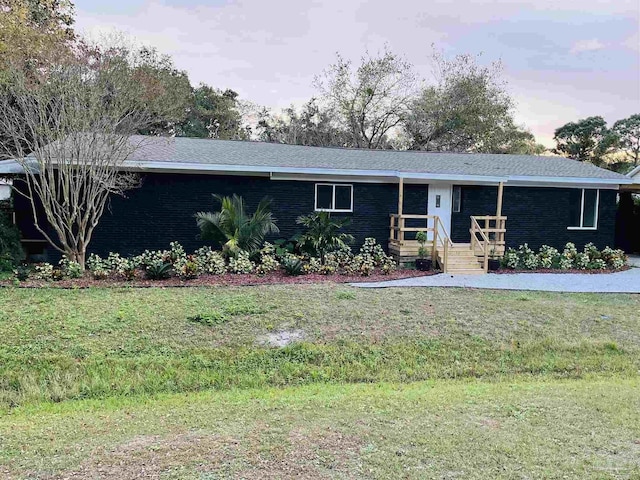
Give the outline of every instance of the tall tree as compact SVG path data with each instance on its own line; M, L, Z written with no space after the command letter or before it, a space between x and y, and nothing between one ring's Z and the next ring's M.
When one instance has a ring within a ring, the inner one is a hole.
M603 157L612 151L616 143L616 137L607 127L605 120L600 116L593 116L574 122L570 122L555 130L554 139L557 145L555 151L559 153L580 161L588 161L597 165L603 164Z
M315 83L321 94L321 100L328 105L339 126L350 134L352 146L363 148L385 148L388 143L388 137L403 121L407 112L408 105L414 93L416 79L412 65L402 58L386 50L376 57L368 55L363 57L360 65L354 69L352 62L338 55L336 62L315 79Z
M627 118L615 122L612 128L612 132L616 135L619 147L623 150L626 155L626 158L636 166L640 165L640 114L634 114Z
M74 7L72 2L68 0L3 0L0 10L2 13L0 17L0 82L7 81L8 70L10 66L20 69L27 75L38 76L43 68L49 66L52 60L71 53L72 47L76 37L72 27L74 23Z
M178 136L224 139L244 139L248 136L246 129L242 128L242 118L238 103L238 94L230 89L223 91L202 84L192 90L191 100L186 119L177 125L176 132Z
M482 66L477 63L477 57L470 55L459 55L450 61L437 51L433 56L434 70L436 83L425 87L412 102L404 126L412 149L461 152L478 152L527 153L540 150L529 132L524 131L516 126L513 114L514 103L506 89L506 85L501 76L503 66L497 61L488 66Z
M351 145L351 135L337 125L329 110L319 107L317 99L313 98L299 110L292 106L286 109L278 116L273 116L266 109L261 112L258 124L259 138L263 141L290 144L327 147L332 146L343 147Z
M10 80L0 90L0 135L4 140L0 145L8 154L16 153L16 160L23 166L25 187L19 190L30 200L36 227L56 250L84 266L87 247L111 194L122 194L136 185L136 176L122 171L122 165L140 146L141 142L132 142L130 135L177 115L171 90L147 68L145 57L132 56L127 49L106 49L92 49L72 61L52 65L45 81L35 84L28 79L23 70L16 68L9 70ZM40 204L45 216L40 216Z

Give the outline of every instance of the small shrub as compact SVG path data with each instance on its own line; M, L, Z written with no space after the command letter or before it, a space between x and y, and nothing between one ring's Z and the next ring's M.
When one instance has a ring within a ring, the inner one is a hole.
M83 273L82 270L81 265L77 262L69 260L64 254L58 264L63 276L74 279L81 278Z
M242 250L238 252L236 257L231 257L229 260L229 271L233 273L240 274L248 274L253 272L256 266L250 261L249 257L249 253Z
M621 268L625 266L626 262L626 256L623 250L617 249L612 249L607 246L602 251L602 258L606 263L609 268L616 270Z
M375 269L375 263L372 257L365 255L359 254L354 256L352 260L349 264L345 266L345 272L349 275L354 275L369 276Z
M280 268L280 264L277 259L275 253L275 249L273 245L267 242L266 241L263 247L260 252L260 263L256 268L256 272L260 274L264 274L276 271Z
M591 270L603 270L607 268L607 264L604 260L600 258L596 258L596 259L591 260L588 265L587 268Z
M199 273L199 269L197 264L191 255L184 260L179 260L174 266L174 270L177 276L184 279L192 279L197 278Z
M31 270L28 265L24 264L20 265L18 265L14 270L14 274L15 278L19 281L26 281L31 273Z
M514 248L509 248L505 253L502 259L501 264L503 268L514 269L519 268L519 257L517 252Z
M521 267L528 270L535 270L538 266L538 258L534 251L528 247L528 243L526 243L518 248L518 253L519 260L518 262Z
M227 267L224 258L221 253L212 250L209 246L199 248L195 251L193 257L198 269L199 274L222 275L227 272Z
M588 254L580 252L581 253L577 253L574 259L573 264L574 268L581 270L583 270L587 268L590 262Z
M173 267L171 263L162 260L158 260L153 262L146 266L145 270L145 274L148 279L155 280L161 280L169 278Z
M48 281L53 279L53 275L54 269L53 265L45 262L45 263L36 264L33 273L32 278L39 280L46 280Z
M593 261L597 259L601 259L602 254L599 250L594 244L590 242L590 243L586 244L583 250L583 252L587 255L588 255L590 261Z
M392 257L387 256L381 245L378 244L375 238L367 237L360 250L359 255L362 259L358 259L355 263L360 265L353 265L359 272L359 274L367 276L371 274L376 267L381 269L383 273L387 274L395 270L396 266L395 262ZM425 232L417 232L421 234Z
M539 250L538 257L538 262L540 267L549 269L554 268L558 261L559 253L557 249L553 247L547 245L543 245Z
M308 263L304 264L304 272L310 274L316 273L320 273L322 269L322 264L319 258L315 257L310 257Z
M303 274L303 262L298 258L294 255L291 254L284 257L281 263L284 270L287 275L292 276L298 276Z
M25 254L22 248L20 237L20 233L18 229L13 223L9 215L4 211L0 211L0 271L11 271L17 265L25 259Z

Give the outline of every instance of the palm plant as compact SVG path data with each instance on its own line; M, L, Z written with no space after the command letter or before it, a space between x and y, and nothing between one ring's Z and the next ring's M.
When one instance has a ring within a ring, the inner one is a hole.
M236 256L239 250L243 250L252 253L260 249L267 234L279 232L276 221L271 212L271 200L266 197L261 200L254 214L248 214L244 200L241 196L235 194L231 197L214 195L215 199L220 202L220 212L198 212L195 216L197 224L200 229L202 239L211 240L220 244L226 256Z
M344 248L354 240L354 236L338 231L350 223L350 219L346 218L336 219L332 218L328 212L316 212L308 215L301 216L297 219L297 223L304 226L308 229L301 237L301 242L304 247L311 250L320 257L321 262L324 266L325 260L326 253Z

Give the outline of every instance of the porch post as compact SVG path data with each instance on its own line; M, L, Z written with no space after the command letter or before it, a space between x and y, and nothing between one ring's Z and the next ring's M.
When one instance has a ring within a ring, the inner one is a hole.
M502 215L503 192L503 190L504 183L500 182L498 186L497 203L497 207L496 216L499 217Z
M502 215L503 191L504 183L499 181L497 199L496 222L496 228L500 229L504 228L504 223L500 218ZM504 241L504 232L498 232L494 238L499 242Z
M399 188L398 205L398 209L397 211L398 215L402 215L403 211L403 199L404 181L403 177L399 177Z
M404 231L405 223L403 217L402 219L403 207L404 180L402 176L399 179L398 210L398 228L399 226L398 234L398 239L402 245L404 241Z

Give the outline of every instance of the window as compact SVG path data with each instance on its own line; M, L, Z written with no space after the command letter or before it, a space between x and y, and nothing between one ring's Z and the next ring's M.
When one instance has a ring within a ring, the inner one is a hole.
M315 184L315 211L342 212L353 212L353 186L345 184Z
M461 212L461 186L455 186L454 184L453 188L452 197L452 212L457 213Z
M575 189L570 191L569 218L569 229L597 229L599 196L599 190L591 189Z

